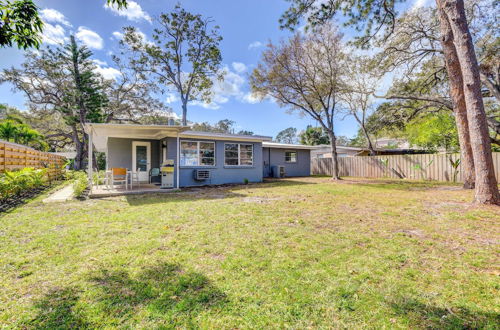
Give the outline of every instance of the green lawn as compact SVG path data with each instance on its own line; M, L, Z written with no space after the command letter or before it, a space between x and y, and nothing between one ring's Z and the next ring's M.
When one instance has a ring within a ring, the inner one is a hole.
M300 178L256 185L189 190L179 193L114 198L43 205L40 198L0 218L0 326L20 328L94 327L156 328L160 327L203 328L361 328L497 328L500 321L500 276L499 266L500 208L471 206L472 193L455 186L418 182L350 180L335 184L327 178Z

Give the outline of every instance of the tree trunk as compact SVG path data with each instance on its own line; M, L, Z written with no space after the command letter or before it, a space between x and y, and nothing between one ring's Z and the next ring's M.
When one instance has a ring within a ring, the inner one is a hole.
M361 125L362 130L367 140L369 152L371 156L376 155L376 153L375 151L370 137L365 126L363 125Z
M464 5L463 0L437 0L442 3L440 7L447 16L454 35L454 42L460 64L464 86L463 88L467 110L467 116L475 169L476 178L475 183L475 202L483 204L500 204L500 197L494 171L489 134L482 96L479 68L467 22L465 15Z
M452 100L460 147L461 159L461 165L463 180L463 189L473 189L475 185L475 175L474 164L467 117L467 109L463 89L463 82L461 69L454 43L453 33L447 17L443 10L439 8L439 3L437 3L440 21L441 37L441 42L443 50L446 68L448 73L450 88L450 95Z
M182 104L182 124L183 126L187 126L187 101L183 101Z
M328 130L328 135L330 139L331 152L332 156L332 180L340 180L339 172L338 159L336 145L336 139L335 135L332 130Z

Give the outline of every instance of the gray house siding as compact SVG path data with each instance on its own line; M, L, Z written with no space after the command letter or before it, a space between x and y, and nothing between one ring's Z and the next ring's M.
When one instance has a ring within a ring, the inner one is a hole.
M285 167L285 173L287 177L304 176L310 176L310 165L311 161L310 156L310 150L302 149L289 149L273 148L269 148L263 147L263 160L264 158L263 173L264 177L268 177L272 175L272 167L277 165L281 165ZM297 163L291 163L285 162L285 151L293 151L297 152Z
M181 138L180 141L202 141L215 142L215 166L180 166L180 187L203 185L237 183L243 183L244 179L248 179L251 182L261 182L263 178L262 159L262 143L258 142L224 141L216 141L208 139L193 139ZM253 144L253 166L235 167L224 165L224 143L238 143ZM167 154L168 158L177 161L176 152L176 138L167 138ZM194 169L207 169L211 171L211 179L204 181L198 181L194 180Z
M140 141L151 142L151 168L160 166L160 141L156 140L133 139L121 138L114 138L110 137L108 140L107 164L107 168L123 168L132 169L132 141Z

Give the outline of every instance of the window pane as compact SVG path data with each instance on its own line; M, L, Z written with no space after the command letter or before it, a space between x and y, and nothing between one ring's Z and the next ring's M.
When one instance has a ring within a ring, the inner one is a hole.
M238 165L238 159L236 158L226 158L225 161L225 165Z
M214 165L215 151L215 143L205 142L200 142L200 150L199 152L202 166L203 165ZM212 161L205 161L204 158L213 158Z
M204 165L215 165L215 158L201 158L201 164Z
M241 144L240 147L240 165L244 165L247 166L249 165L253 165L253 145L251 144Z
M292 151L289 151L285 152L285 161L288 162L296 162L297 160L297 153Z
M145 146L136 146L136 167L137 171L147 171L147 147Z
M183 166L197 166L198 164L198 154L197 147L198 143L196 142L188 142L185 141L181 142L181 150L180 165Z
M238 165L238 144L225 144L225 165Z
M225 151L238 151L238 144L225 144Z
M200 150L212 150L212 152L215 148L215 144L212 142L200 142Z
M253 165L253 163L252 159L241 159L240 161L240 165Z

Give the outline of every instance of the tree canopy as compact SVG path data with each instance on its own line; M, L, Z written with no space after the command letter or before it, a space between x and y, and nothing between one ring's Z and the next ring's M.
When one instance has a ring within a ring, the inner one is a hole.
M136 71L155 80L163 92L174 92L178 94L182 104L182 124L187 126L187 103L193 101L211 102L213 79L222 79L223 75L221 68L222 57L219 47L222 37L218 34L219 26L212 26L213 21L198 14L193 14L177 5L173 12L161 14L155 22L155 27L153 31L152 41L145 40L135 27L126 27L122 45L125 49L124 53L130 57L130 62Z

